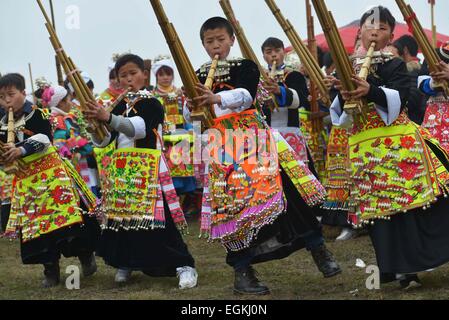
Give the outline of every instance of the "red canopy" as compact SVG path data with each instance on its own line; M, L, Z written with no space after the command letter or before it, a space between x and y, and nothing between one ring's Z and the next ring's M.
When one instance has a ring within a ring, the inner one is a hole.
M345 47L348 53L353 53L355 40L359 29L360 20L356 20L348 25L338 29L342 39ZM395 30L395 39L396 39L406 34L411 34L409 31L408 25L404 23L397 23ZM323 50L327 51L329 50L324 33L316 36L317 45L321 47ZM449 36L437 33L437 46L439 47L443 44L449 43ZM425 28L425 32L429 38L432 39L432 31Z

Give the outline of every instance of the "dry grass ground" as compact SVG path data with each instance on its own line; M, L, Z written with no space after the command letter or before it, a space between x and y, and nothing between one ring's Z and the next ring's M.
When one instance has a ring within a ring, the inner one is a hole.
M177 278L151 278L139 273L133 274L132 280L126 286L114 284L115 270L105 265L101 259L97 259L99 270L93 277L81 280L81 290L67 290L64 285L51 289L41 289L40 284L42 277L42 266L25 266L21 264L19 246L18 242L11 242L5 239L0 239L0 299L157 299L173 299L184 300L207 299L243 299L248 298L235 296L232 292L233 272L224 262L224 251L218 244L211 245L195 236L199 226L194 222L190 227L192 234L185 238L196 261L199 274L199 284L197 288L186 291L177 290ZM364 286L367 275L364 270L355 266L356 259L360 257L367 265L375 263L374 253L368 236L364 236L342 243L328 242L328 246L337 258L343 269L343 274L331 279L324 279L317 270L309 253L303 250L282 261L275 261L256 266L262 280L271 288L272 294L259 299L282 299L295 300L328 299L333 300L360 299L449 299L449 268L445 266L434 271L421 276L424 284L423 288L410 292L401 291L396 284L385 285L381 290L369 290ZM64 272L67 265L80 263L75 259L61 259L61 266L63 280L67 276ZM326 236L334 238L338 230L326 230Z

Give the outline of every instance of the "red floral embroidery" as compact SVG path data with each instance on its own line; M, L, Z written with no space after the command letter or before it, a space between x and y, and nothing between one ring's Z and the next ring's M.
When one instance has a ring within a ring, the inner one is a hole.
M102 166L105 168L109 167L108 166L111 162L111 157L107 156L104 156L102 160Z
M60 227L66 223L67 223L67 218L61 215L57 217L54 222L58 227Z
M54 175L56 178L65 177L65 171L63 169L59 168L58 167L55 171L54 169Z
M401 161L398 165L398 166L401 171L400 175L403 179L404 178L409 181L415 178L415 176L422 170L418 169L419 165L415 164L411 164L406 162L407 161Z
M388 148L390 148L392 146L393 142L394 141L390 138L386 138L384 141L385 146Z
M413 148L416 140L412 137L411 136L401 137L401 146L405 148L409 149Z
M75 212L75 208L73 207L69 207L68 210L69 215L70 214L74 214Z
M71 202L72 198L72 196L67 194L64 194L65 189L63 187L59 186L58 186L53 190L52 189L51 194L54 201L56 205L61 205L66 204Z
M48 231L51 225L50 221L48 220L43 220L41 221L39 226L41 231L44 232Z
M117 159L116 162L116 168L119 169L124 169L126 165L126 159Z

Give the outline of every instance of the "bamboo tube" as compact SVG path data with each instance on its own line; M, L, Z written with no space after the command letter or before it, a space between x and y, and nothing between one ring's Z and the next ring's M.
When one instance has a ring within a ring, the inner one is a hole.
M35 93L33 77L32 72L31 63L28 63L29 71L30 80L31 84L33 100L34 105L35 104L37 103L37 99Z
M72 60L67 55L62 46L50 20L42 4L41 0L36 0L46 21L45 25L50 36L50 41L65 72L75 92L80 103L81 111L87 110L87 101L95 101L95 99L82 78L79 72L75 67ZM105 126L97 121L90 121L93 130L100 139L104 139L107 134Z
M150 0L154 12L157 18L158 22L166 40L172 56L174 60L184 86L187 97L192 100L199 95L198 94L195 87L199 82L198 78L196 74L185 50L173 25L169 21L160 1L161 0ZM211 127L214 123L213 105L203 108L201 108L194 104L191 116L192 119L201 121L204 127Z
M273 79L275 78L277 69L277 62L275 61L273 61L270 73L270 77Z
M421 24L411 6L406 4L404 0L395 0L405 20L409 26L414 36L417 41L426 60L428 64L430 72L436 72L441 71L439 64L440 59L431 43L427 37ZM449 84L447 81L443 81L443 82L435 84L437 87L441 88L445 95L449 97Z
M263 80L268 80L270 77L264 68L259 61L246 36L243 29L240 25L236 17L229 0L220 0L219 2L221 6L226 17L233 27L236 36L244 58L255 62L258 67L260 73ZM275 110L279 110L279 105L276 98L273 94L271 95Z
M312 0L315 10L323 29L325 35L334 61L344 90L348 91L352 91L356 88L352 81L352 77L354 74L352 65L346 52L341 38L332 15L328 10L323 0Z
M328 91L324 81L324 75L318 63L317 59L313 57L309 50L305 45L290 21L284 17L278 6L276 4L274 0L264 0L270 9L283 30L308 73L313 82L316 84L321 94L323 103L327 105L331 104Z
M313 58L317 61L318 57L317 47L314 28L314 20L312 14L311 5L309 0L305 0L307 20L308 42L308 48ZM312 115L314 113L319 113L320 110L316 90L316 86L312 79L310 82L311 108ZM315 134L319 134L323 128L323 118L317 118L312 121L312 132Z
M364 80L366 80L369 74L372 62L372 59L375 51L376 43L377 42L372 42L368 50L363 64L359 73L359 77Z
M205 85L208 89L212 89L213 81L214 83L215 74L217 69L219 57L218 53L217 55L215 55L212 61L212 63L206 80Z
M7 143L10 144L14 144L15 142L15 131L14 112L12 106L8 111L8 123L7 128L8 126L7 133ZM16 161L12 162L14 163L5 164L4 171L5 173L10 174L14 174L18 172L19 168Z

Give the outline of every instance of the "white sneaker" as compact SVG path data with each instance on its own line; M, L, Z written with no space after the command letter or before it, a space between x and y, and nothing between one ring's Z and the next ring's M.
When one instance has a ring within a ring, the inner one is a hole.
M185 267L180 267L176 269L177 273L177 275L179 278L179 288L182 290L196 287L197 283L198 274L196 270L194 268L187 266L183 266Z
M351 228L344 228L341 233L336 239L336 241L346 241L351 239L355 237L356 235L356 231Z
M118 283L126 283L130 279L132 272L131 270L122 269L118 269L116 274L115 277L115 282Z

